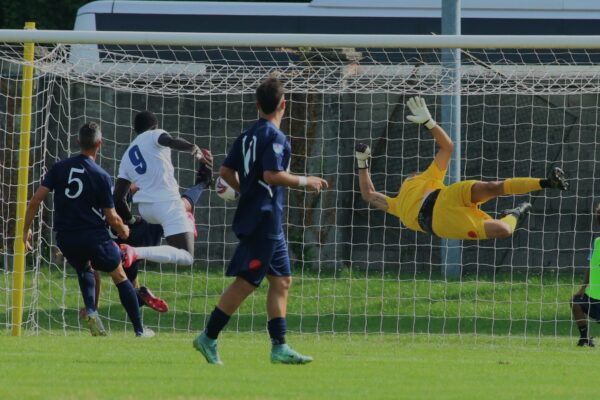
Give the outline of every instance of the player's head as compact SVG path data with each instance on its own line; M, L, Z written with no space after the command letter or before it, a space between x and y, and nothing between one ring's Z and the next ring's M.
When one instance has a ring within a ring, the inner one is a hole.
M87 122L80 128L79 133L78 142L81 150L88 151L92 151L99 148L102 141L102 135L99 127L97 123L93 122Z
M268 78L261 83L256 90L257 107L267 116L276 112L283 112L285 109L284 91L282 83L276 78Z
M135 116L134 123L134 130L136 134L140 134L146 131L156 129L158 126L158 120L155 115L151 112L146 110L139 113Z

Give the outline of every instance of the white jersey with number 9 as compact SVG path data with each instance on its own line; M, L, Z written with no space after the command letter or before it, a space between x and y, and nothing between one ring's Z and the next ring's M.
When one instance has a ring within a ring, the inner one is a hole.
M124 153L120 164L118 177L136 184L140 188L133 197L133 203L152 203L180 199L179 187L174 176L174 169L171 159L171 148L158 144L158 139L165 131L161 129L156 129L139 134Z

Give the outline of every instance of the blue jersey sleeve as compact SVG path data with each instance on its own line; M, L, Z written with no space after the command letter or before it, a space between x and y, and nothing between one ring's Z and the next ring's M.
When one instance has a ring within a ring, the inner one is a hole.
M47 172L43 178L41 182L41 185L48 188L51 192L52 191L54 190L56 184L55 179L56 181L56 167L55 169L56 164L54 164Z
M263 170L276 171L282 171L287 170L286 153L290 152L286 137L281 134L277 134L274 140L269 144L266 147L262 157Z
M100 176L99 193L97 193L98 207L103 209L106 208L114 208L114 202L112 192L112 182L110 176L107 174L103 174Z
M236 170L236 171L241 169L240 166L241 149L239 149L239 144L240 138L238 137L232 146L224 161L222 165L229 168Z

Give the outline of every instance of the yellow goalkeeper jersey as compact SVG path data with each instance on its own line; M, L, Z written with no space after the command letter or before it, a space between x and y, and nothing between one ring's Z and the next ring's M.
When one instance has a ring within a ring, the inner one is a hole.
M425 193L446 187L443 182L447 170L440 170L434 160L425 171L404 181L397 196L393 198L387 197L388 209L388 213L397 216L406 227L413 230L423 232L418 222L418 214L420 210Z

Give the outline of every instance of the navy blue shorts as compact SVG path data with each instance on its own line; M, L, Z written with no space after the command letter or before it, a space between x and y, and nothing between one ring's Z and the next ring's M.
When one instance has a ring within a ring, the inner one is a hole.
M121 262L121 253L117 244L111 239L106 230L102 232L60 232L56 235L58 247L67 260L76 270L81 271L87 269L92 264L94 269L106 272L111 272L116 269Z
M590 297L585 294L582 296L573 296L573 304L579 304L582 309L584 313L597 322L600 322L600 301Z
M161 224L151 224L141 218L139 222L129 226L130 232L128 239L124 240L117 238L116 240L118 244L124 243L134 247L141 247L156 246L160 245L163 235L163 230ZM145 260L137 260L129 268L125 269L126 274L129 280L133 282L137 278L139 265Z
M161 225L148 223L148 222L142 219L139 222L129 226L130 230L130 234L127 240L124 241L120 239L116 241L119 243L125 243L131 246L136 247L156 246L160 245L163 235L163 230Z
M258 287L266 275L279 276L291 276L291 266L285 236L278 239L268 239L262 236L250 237L242 239L238 245L226 272L226 276L236 276L244 279L253 285Z

